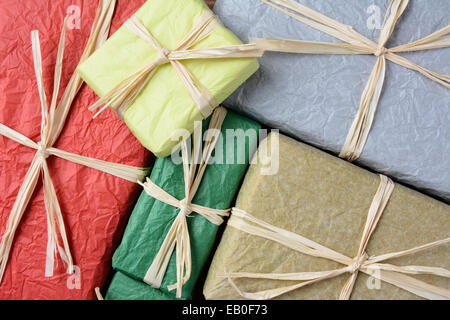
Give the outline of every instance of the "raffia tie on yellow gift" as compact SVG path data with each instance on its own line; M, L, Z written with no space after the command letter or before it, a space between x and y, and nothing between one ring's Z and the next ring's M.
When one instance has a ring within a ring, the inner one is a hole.
M385 46L393 31L397 22L409 3L409 0L393 0L390 4L377 44L354 30L351 26L343 24L292 0L260 0L268 5L315 29L323 32L346 43L313 42L307 41L265 38L249 38L250 42L255 43L260 50L292 53L321 54L372 54L378 57L362 95L358 111L350 128L343 147L339 156L353 162L360 157L369 134L377 108L385 77L386 59L404 67L418 72L430 79L450 89L450 75L441 74L431 71L412 62L407 59L396 54L400 52L407 52L450 47L450 24L443 28L417 41L392 48L386 48Z
M274 241L303 254L330 260L344 265L344 267L332 270L312 272L284 273L252 273L242 272L228 273L220 276L228 279L230 284L242 298L258 300L271 299L308 285L336 277L349 272L350 276L340 293L339 299L344 300L350 299L358 274L362 272L424 298L429 299L450 299L450 291L444 288L437 287L409 276L406 274L427 274L450 278L450 271L439 267L417 266L397 266L383 262L387 260L417 253L422 251L449 243L450 238L439 240L406 250L374 256L368 256L366 248L388 202L394 188L394 184L387 176L380 175L380 183L370 206L357 254L353 259L295 233L277 227L263 221L244 211L234 207L227 225L246 233ZM233 280L240 278L263 279L294 281L300 281L299 283L289 286L251 293L242 291Z
M146 28L137 16L133 16L124 24L128 29L147 42L158 51L158 55L156 59L149 64L144 66L123 80L103 96L93 105L88 109L92 111L101 108L94 116L95 117L109 107L113 109L119 118L123 120L124 114L139 94L150 80L158 67L167 63L171 64L203 117L207 118L218 104L213 96L194 76L182 63L181 60L197 59L240 58L262 57L263 51L259 49L253 44L234 45L201 49L188 49L207 37L222 24L210 10L206 10L200 17L189 33L185 37L174 50L170 50L161 46L158 42Z
M71 153L53 147L64 127L66 119L72 103L83 82L77 72L73 74L65 91L58 104L57 99L60 86L67 17L66 17L59 44L55 72L55 78L52 98L50 108L48 107L44 87L42 72L42 62L38 31L32 31L31 35L35 71L41 103L42 114L41 129L41 141L37 143L18 132L0 123L0 134L20 144L36 150L36 153L28 170L9 216L0 246L0 283L8 261L9 254L13 244L14 236L22 217L34 191L41 172L43 176L44 196L47 214L48 236L45 277L53 276L54 258L57 254L68 266L68 273L72 273L74 265L69 246L61 210L46 161L49 156L54 156L122 178L135 183L145 178L146 170L126 165L108 162ZM110 24L115 6L115 0L101 0L94 21L89 39L80 61L87 59L108 37ZM59 243L57 229L63 242L62 247Z

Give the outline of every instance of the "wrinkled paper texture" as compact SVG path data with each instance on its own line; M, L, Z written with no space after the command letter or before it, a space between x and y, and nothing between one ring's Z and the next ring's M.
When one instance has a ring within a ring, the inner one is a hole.
M9 299L95 299L94 287L102 285L111 267L111 256L120 239L128 216L140 190L138 185L107 174L54 157L48 157L47 162L61 208L75 265L75 274L68 275L64 264L57 256L54 277L44 278L46 256L47 234L47 223L41 179L38 184L17 232L3 280L0 286L0 300ZM55 1L28 0L24 1L2 1L0 8L0 62L1 66L0 89L2 96L0 103L0 122L36 141L40 141L41 108L33 64L30 32L39 29L43 63L43 74L47 98L51 99L53 84L53 75L59 39L65 15L69 16L68 20L63 68L61 95L83 52L98 5L98 1L67 0ZM86 156L113 162L142 167L150 164L151 156L131 134L126 126L111 113L105 113L95 120L86 108L96 100L94 92L85 85L81 90L74 102L59 140L55 144L56 148ZM26 172L36 151L0 136L0 236L4 232L7 220ZM143 2L118 0L111 28L113 33Z

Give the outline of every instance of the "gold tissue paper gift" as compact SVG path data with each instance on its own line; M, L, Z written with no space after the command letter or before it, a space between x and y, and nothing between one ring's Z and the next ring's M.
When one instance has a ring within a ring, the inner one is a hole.
M447 205L354 165L282 135L271 134L260 147L258 153L276 161L279 153L278 171L274 174L264 174L264 160L250 167L238 196L237 202L214 257L203 291L206 299L336 299L340 298L365 299L445 299L450 297L449 260L450 209Z
M149 0L132 16L88 59L77 68L82 78L101 98L89 110L96 110L102 106L95 116L110 106L119 118L123 120L141 143L158 157L168 156L178 144L179 140L173 138L173 133L183 129L192 133L195 121L200 121L208 117L216 107L258 69L259 65L255 57L262 56L262 51L251 44L243 44L232 32L227 29L205 4L203 0Z

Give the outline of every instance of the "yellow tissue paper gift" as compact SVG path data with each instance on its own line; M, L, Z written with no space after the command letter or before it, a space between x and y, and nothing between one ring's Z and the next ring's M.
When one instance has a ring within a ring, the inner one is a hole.
M199 121L209 116L213 109L235 90L259 68L256 58L262 53L252 45L244 45L236 36L223 26L202 0L149 0L100 48L87 60L77 68L83 80L102 98L92 109L105 105L100 111L110 106L132 131L142 144L157 156L164 157L170 154L179 141L173 138L173 134L181 128L193 132L194 121Z

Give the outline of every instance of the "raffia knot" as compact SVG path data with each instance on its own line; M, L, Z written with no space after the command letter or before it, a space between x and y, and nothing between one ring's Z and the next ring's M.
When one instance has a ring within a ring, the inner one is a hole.
M353 274L354 273L359 271L361 267L368 258L367 252L366 254L365 252L362 256L355 258L356 262L349 266L350 268L349 272Z
M159 52L158 56L155 60L154 63L158 65L162 65L167 63L170 62L169 56L170 52L171 51L165 48L162 48Z
M37 152L40 157L45 160L46 159L50 156L50 153L48 152L46 147L45 144L41 143L43 142L41 141L37 143L38 147Z
M378 47L376 51L375 50L374 55L378 57L387 53L388 51L388 49L387 49L383 46L379 47Z
M180 210L179 214L185 214L183 215L187 216L192 212L192 208L190 204L190 203L187 198L183 198L185 199L181 200L179 206Z

